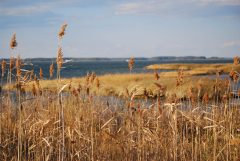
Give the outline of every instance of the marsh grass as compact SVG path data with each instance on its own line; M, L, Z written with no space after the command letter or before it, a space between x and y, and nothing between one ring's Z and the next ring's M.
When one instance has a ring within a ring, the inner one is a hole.
M67 25L63 25L58 35L59 41L58 52L56 61L57 65L57 80L42 80L44 73L40 70L39 78L35 74L33 80L33 71L23 72L21 58L17 58L15 63L16 69L14 86L10 78L1 94L0 133L0 160L84 160L175 160L181 160L185 161L192 160L240 160L240 124L239 79L239 58L234 58L234 63L226 66L231 67L230 79L222 80L219 71L215 71L217 79L212 79L196 77L188 77L184 68L178 66L178 72L171 77L167 77L161 73L160 75L156 72L152 74L122 74L98 76L94 73L89 73L83 78L61 79L60 74L63 63L63 56L61 43ZM101 95L115 95L115 100L101 99ZM54 67L50 67L50 74ZM11 70L11 58L10 60L10 72ZM118 98L122 103L117 102Z

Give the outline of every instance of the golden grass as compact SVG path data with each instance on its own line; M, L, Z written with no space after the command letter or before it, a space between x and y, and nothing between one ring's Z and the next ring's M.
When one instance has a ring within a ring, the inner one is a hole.
M146 69L155 70L161 69L162 70L177 70L180 68L184 70L185 70L185 72L184 74L189 76L194 75L201 75L216 74L217 71L221 73L229 73L232 69L240 71L240 64L236 65L230 64L154 64L146 67ZM166 72L165 75L176 75L176 72Z
M196 77L183 77L183 84L177 88L176 81L176 76L174 75L170 77L165 75L165 73L161 73L158 81L154 79L154 74L148 74L108 74L97 77L100 83L99 89L96 83L92 83L90 87L91 92L97 95L107 96L111 95L118 96L125 96L125 92L126 88L130 91L137 90L139 95L143 95L144 91L145 90L153 94L152 97L154 97L157 95L158 89L154 83L158 83L162 85L162 86L166 88L166 96L170 96L175 93L178 97L186 97L187 92L190 87L195 87L195 90L199 84L203 85L203 93L205 92L209 93L210 97L214 94L212 89L215 83L215 79ZM86 86L86 79L87 78L83 77L76 78L62 79L61 80L60 84L63 85L71 82L71 87L77 89L80 83L82 87ZM43 90L48 90L57 91L57 80L41 80L40 85ZM27 84L26 88L27 92L32 90L32 83ZM224 83L222 80L222 87ZM9 89L6 86L5 89Z

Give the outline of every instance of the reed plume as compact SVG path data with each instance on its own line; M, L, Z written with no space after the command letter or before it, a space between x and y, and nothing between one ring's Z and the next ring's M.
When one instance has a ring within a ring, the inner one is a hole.
M53 76L54 70L54 66L53 61L49 68L49 73L51 79Z
M63 24L61 27L59 32L58 35L58 36L61 40L65 34L65 29L66 31L67 24Z
M56 61L58 70L60 70L63 64L63 54L61 46L60 48L59 46L57 54L57 58Z
M133 57L132 57L129 59L128 66L130 73L132 72L135 62L135 61Z
M99 90L100 86L100 82L97 76L96 81L96 86Z
M2 68L2 77L4 77L4 75L6 67L6 61L3 59L1 64Z
M183 69L182 68L178 70L178 73L176 85L179 86L183 84Z
M10 41L10 48L13 49L16 47L17 47L16 34L17 33L14 33Z
M157 81L160 77L157 71L155 69L154 73L154 77Z
M234 65L238 65L240 60L240 59L237 55L235 58L234 56L234 62L233 63Z
M39 78L42 79L43 79L43 72L42 68L40 68L39 73Z

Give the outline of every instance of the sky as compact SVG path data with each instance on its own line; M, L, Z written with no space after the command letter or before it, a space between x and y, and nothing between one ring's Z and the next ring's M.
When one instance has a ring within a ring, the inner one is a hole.
M205 56L232 57L240 54L240 0L44 0L0 0L0 57L7 58L11 56L21 55L22 58L45 57L56 57L58 45L58 33L62 24L67 23L66 34L63 39L62 44L64 57L128 57L132 56L137 57L174 56ZM9 43L14 32L16 34L18 45L15 50L10 50Z

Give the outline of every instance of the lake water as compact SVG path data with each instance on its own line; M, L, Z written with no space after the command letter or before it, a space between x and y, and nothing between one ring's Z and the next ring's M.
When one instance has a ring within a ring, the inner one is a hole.
M98 75L108 74L123 73L129 73L128 65L128 61L101 61L103 60L97 61L81 61L75 62L73 59L73 62L68 62L63 64L63 67L61 71L61 77L63 78L78 77L86 75L87 72L94 72ZM147 66L153 64L174 63L203 63L201 64L210 63L230 63L233 61L231 60L212 60L206 59L208 60L196 60L166 61L135 61L133 72L134 73L140 73L153 72L144 68ZM38 74L40 66L43 70L43 72L44 78L48 79L49 77L49 67L52 62L52 61L48 60L50 61L35 61L31 63L34 65L26 65L22 68L29 70L34 69L37 74ZM55 66L55 71L54 73L56 78L56 64L54 64Z

